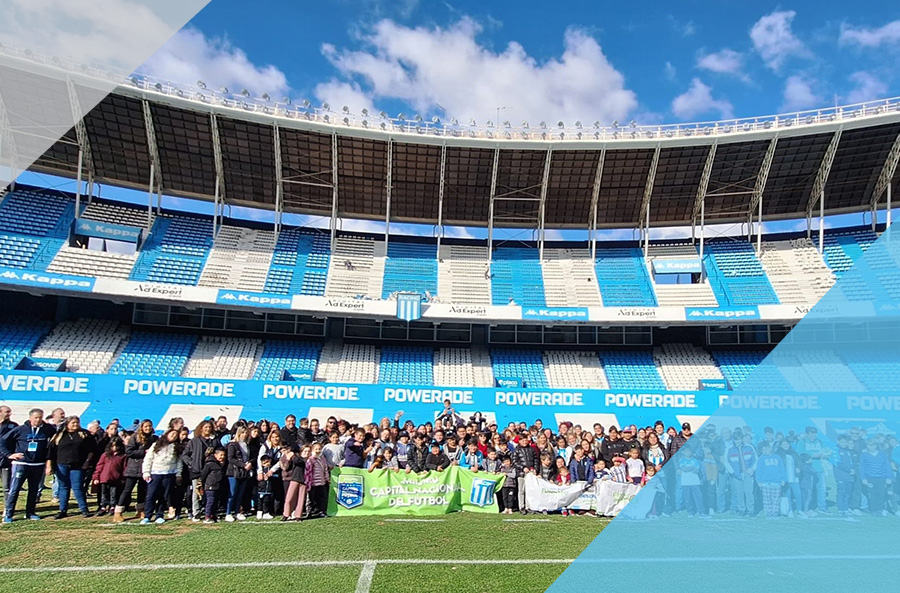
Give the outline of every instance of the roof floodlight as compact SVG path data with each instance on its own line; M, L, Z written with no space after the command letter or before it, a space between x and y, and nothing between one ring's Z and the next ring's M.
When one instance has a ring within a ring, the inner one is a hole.
M560 120L560 121L557 122L558 127L560 128L564 128L565 126L564 122Z
M195 99L200 100L205 100L205 96L200 92L196 92L195 95Z
M268 101L267 102L271 100L270 95L269 95L266 93L264 93L261 97L264 101Z
M132 77L128 80L135 86L139 86L139 81L136 77Z
M311 104L309 100L304 99L302 102L302 107L308 109L311 105Z
M493 127L493 123L492 120L488 120L486 124L488 128Z
M242 107L246 110L250 110L252 109L251 105L246 102L242 102Z
M752 125L749 123L745 123L743 127L744 129L744 131L749 131L752 129Z
M422 116L418 114L416 114L414 120L421 123L423 120Z
M387 126L385 122L382 122L380 125L380 126L382 130L386 130Z
M284 97L283 97L281 102L287 105L291 105L292 103L291 98L286 96Z
M459 123L458 119L454 118L452 119L451 120L451 125L455 126L459 125Z
M361 114L365 117L366 117L370 114L369 113L368 109L364 108L361 110Z
M406 117L404 113L402 112L400 112L397 117L397 119L401 121L405 121Z
M616 120L614 120L611 125L614 128L618 128L619 126L619 122Z
M629 124L630 127L633 128L637 127L636 121L635 120L631 120Z
M531 126L529 126L529 122L527 120L523 120L521 124L521 127L527 129Z
M671 129L666 131L665 135L669 138L673 137L674 134L672 130Z
M688 137L692 135L692 130L689 129L685 129L683 132L684 135Z
M327 102L323 102L322 105L322 109L327 110L325 111L330 111L330 106Z
M432 116L431 121L435 124L439 124L440 122L439 118L436 116Z
M810 124L813 123L814 119L814 116L810 115L806 117L805 122L806 124Z
M632 130L631 134L631 138L635 140L638 136L638 132L636 130Z
M646 133L647 138L653 138L655 134L654 133L653 131L649 130Z
M614 131L612 134L612 138L614 139L618 139L619 138L619 134L618 131Z
M594 136L594 139L599 140L600 138L600 132L595 132L593 136Z
M470 137L475 138L476 136L476 134L474 130L470 130L469 133Z
M204 81L200 80L197 81L197 86L201 89L206 89L206 85Z
M384 111L380 111L378 116L384 119L387 119L388 117L387 113Z
M711 134L712 130L712 128L708 127L704 127L703 130L704 134L707 135L707 136Z
M368 121L363 119L361 123L364 128L368 128Z
M582 127L582 122L579 120L578 119L575 123L575 127L578 129L581 129Z
M582 132L578 132L576 135L577 139L581 140L583 136Z
M313 116L313 114L309 112L305 112L305 118L308 120L312 120Z
M529 133L525 132L521 132L521 136L522 138L527 140L530 136Z
M493 138L493 132L489 130L488 130L486 134L488 138Z
M547 125L545 121L541 120L539 124L540 128L545 129L546 129Z
M560 132L559 135L560 139L564 139L565 137L565 132Z
M229 90L227 87L223 86L219 89L221 93L225 94L229 94Z
M771 120L769 121L764 122L763 126L765 129L769 129L772 127L773 123Z
M177 96L182 97L184 97L184 93L182 89L178 88L176 91Z
M248 89L244 88L243 87L240 94L245 97L248 98L252 95L251 94Z
M793 125L794 121L793 119L786 119L788 120L784 120L782 123L785 127L789 127Z
M162 83L156 83L155 85L154 83L154 87L158 92L162 92L163 88L161 84Z
M329 115L326 114L323 119L327 123L329 123L330 119Z
M505 134L505 138L507 139L511 139L511 133L508 131L506 131Z
M504 127L509 128L511 127L511 124L509 120L507 120L503 122Z
M595 129L599 129L601 126L601 124L598 119L593 122L593 126Z
M83 72L87 72L89 69L88 65L83 63L82 63L80 67Z
M343 121L344 124L349 126L350 122L349 118L348 117L344 117L342 121Z
M726 133L731 133L732 131L732 127L730 126L727 126L723 127L723 132Z
M469 125L471 126L475 126L476 124L475 120L474 119L470 119L469 121Z
M346 105L345 104L342 108L343 113L348 114L350 113L350 110L348 106Z

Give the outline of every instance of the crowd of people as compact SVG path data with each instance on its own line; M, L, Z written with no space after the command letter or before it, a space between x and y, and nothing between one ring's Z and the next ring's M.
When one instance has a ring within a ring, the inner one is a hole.
M851 428L828 444L811 425L800 432L779 432L767 427L758 435L749 427L718 429L708 422L694 435L688 422L679 430L658 420L653 426L585 427L563 421L555 431L540 421L512 423L501 429L480 414L462 418L447 401L434 421L417 424L397 413L394 418L359 426L333 416L321 421L287 415L282 426L270 420L239 420L231 425L226 417L207 418L191 429L179 418L172 418L161 432L148 419L126 426L115 418L104 428L97 419L82 427L81 419L56 408L48 415L34 408L20 426L13 420L11 408L0 405L0 473L5 503L4 523L12 522L21 489L28 487L24 515L33 521L49 475L56 519L67 518L72 496L82 517L109 515L118 523L133 509L140 523L161 523L186 517L195 522L242 521L253 515L259 520L296 521L326 517L331 469L341 467L414 473L444 471L452 465L506 476L498 504L501 513L529 513L525 495L527 474L560 485L605 480L651 487L655 493L649 517L683 512L700 517L729 512L744 515L806 517L816 513L832 514L827 495L830 484L838 514L900 515L896 482L900 453L896 437ZM666 470L656 481L651 479L666 465Z

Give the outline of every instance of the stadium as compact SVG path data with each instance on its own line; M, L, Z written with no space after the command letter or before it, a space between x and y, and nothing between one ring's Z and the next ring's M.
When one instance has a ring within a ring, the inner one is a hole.
M478 413L501 430L511 423L594 426L700 426L890 225L892 190L900 176L900 99L799 113L695 124L648 126L578 122L490 122L486 126L318 108L197 85L181 87L136 74L118 86L28 169L36 174L76 180L75 192L14 182L0 200L0 400L21 420L31 407L130 425L147 417L160 433L177 417L191 428L208 418L283 420L289 414L323 422L331 416L358 426L396 418L435 424L446 399L465 422ZM575 537L559 517L471 522L464 512L430 520L389 512L386 517L334 517L306 527L319 549L282 565L313 576L318 586L368 579L377 591L418 582L418 568L402 551L384 552L394 538L414 538L434 528L435 542L423 542L425 559L441 557L447 539L469 538L473 546L486 545L496 533L523 541L537 528L558 538L558 556L537 564L523 549L522 566L431 562L433 571L476 583L527 575L535 590L543 590L604 526L603 520L581 525ZM839 374L827 351L809 350L806 357L784 362L795 372L770 382L773 393L786 381L801 391L862 391L864 381L852 371L867 360L846 360ZM92 544L72 549L73 561L102 566L82 586L102 586L103 565L142 568L128 561L133 531L92 518L89 529L114 537L98 563ZM212 538L186 522L158 528L188 544L227 550L255 528L254 541L290 546L291 532L249 521L247 531ZM38 101L79 103L79 85L90 86L90 76L80 73L77 85L60 65L47 62ZM341 544L328 538L329 520L348 530L379 530L374 549L336 563ZM251 570L265 587L274 560L258 550L242 553L240 562L220 566L220 582ZM34 560L0 539L7 552L3 578L16 579L17 567ZM17 541L37 541L51 527L14 526ZM856 226L827 228L826 217L859 216ZM139 555L160 575L175 569L153 555ZM880 279L890 295L900 284L887 272ZM369 230L342 230L347 221L369 221ZM0 76L34 76L4 65ZM661 239L658 230L675 228L680 238ZM47 574L41 586L52 586L60 575ZM731 224L737 235L709 230ZM11 132L0 147L16 146Z

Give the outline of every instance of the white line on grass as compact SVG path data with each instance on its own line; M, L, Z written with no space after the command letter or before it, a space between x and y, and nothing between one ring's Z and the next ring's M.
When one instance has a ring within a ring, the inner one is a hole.
M371 586L376 566L376 562L365 562L362 567L362 570L356 586L355 593L369 593Z
M504 519L501 521L506 522L528 523L531 522L551 522L551 519Z
M392 519L388 518L390 519L385 519L386 522L422 522L426 523L439 522L444 522L446 519L427 519L405 518L396 518Z
M550 565L571 564L576 561L572 559L544 559L512 559L508 560L492 559L475 560L421 559L350 560L342 561L294 561L222 563L124 565L13 567L0 567L0 574L17 573L74 573L104 571L133 570L157 571L162 570L283 568L361 566L368 564L399 565L511 565L529 564ZM698 562L746 562L825 561L844 560L867 561L900 560L900 554L892 555L812 555L737 557L733 556L711 557L674 557L654 558L653 562L671 563ZM645 558L586 558L577 560L579 564L602 564L619 563L630 564L647 562Z

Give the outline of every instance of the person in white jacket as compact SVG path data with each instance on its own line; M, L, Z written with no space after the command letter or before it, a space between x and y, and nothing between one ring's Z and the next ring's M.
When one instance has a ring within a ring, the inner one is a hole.
M183 444L179 437L179 430L169 429L163 435L147 452L144 458L142 468L143 479L148 483L147 498L145 509L145 517L141 520L141 524L145 525L150 523L155 512L157 525L165 523L164 513L168 505L169 496L173 484L181 480L183 462L181 458L183 450Z

